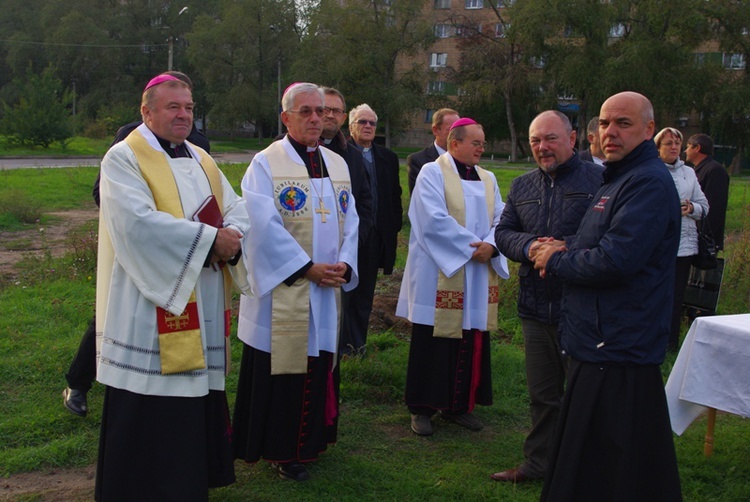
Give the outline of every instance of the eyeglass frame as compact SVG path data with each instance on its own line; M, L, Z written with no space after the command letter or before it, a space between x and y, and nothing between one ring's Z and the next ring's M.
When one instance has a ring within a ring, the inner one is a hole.
M290 113L298 113L301 117L306 118L311 117L313 113L316 113L319 117L323 117L327 114L326 107L320 106L322 107L309 108L311 107L304 107L297 110L285 110L285 112Z

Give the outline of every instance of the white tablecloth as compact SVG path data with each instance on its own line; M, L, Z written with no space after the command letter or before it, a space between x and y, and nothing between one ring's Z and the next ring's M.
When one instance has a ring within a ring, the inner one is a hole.
M750 418L750 314L702 317L696 318L686 336L665 388L673 432L679 435L708 407L717 409Z

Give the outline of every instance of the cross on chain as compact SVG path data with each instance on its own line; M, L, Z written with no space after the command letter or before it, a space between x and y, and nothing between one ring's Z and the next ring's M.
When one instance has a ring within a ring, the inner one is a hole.
M322 198L318 200L319 204L319 208L315 209L316 213L321 215L321 221L322 223L326 223L326 215L330 214L331 211L325 208Z

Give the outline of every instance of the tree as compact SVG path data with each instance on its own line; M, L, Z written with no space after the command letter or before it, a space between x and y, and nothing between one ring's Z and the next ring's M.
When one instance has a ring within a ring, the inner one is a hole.
M407 123L413 111L421 107L424 100L424 73L417 64L397 65L401 57L416 54L430 45L434 39L431 23L422 15L426 0L401 0L392 2L387 0L322 0L317 12L311 16L311 23L304 39L300 57L294 66L294 72L304 79L337 87L345 96L350 107L366 102L374 109L385 128L386 146L390 146L391 137L398 128Z
M273 133L276 127L278 111L277 94L277 73L281 61L295 52L298 40L295 6L293 0L241 0L223 2L217 16L199 15L187 37L190 43L187 56L206 85L205 93L210 104L209 116L213 123L232 129L252 121L260 137Z
M525 54L523 46L517 43L519 30L516 23L512 25L510 19L515 11L505 6L503 0L490 0L490 6L496 18L496 26L477 24L476 20L466 15L454 16L451 22L464 38L460 46L462 50L460 69L454 74L454 79L464 92L461 98L461 108L464 113L471 113L491 131L489 137L500 138L503 133L510 136L511 148L510 161L517 162L520 143L516 124L519 116L528 119L527 99L532 93L530 73L531 68ZM503 110L502 115L498 115L497 110ZM499 127L503 122L506 127Z
M53 142L57 141L62 142L71 137L73 132L68 107L71 101L71 95L65 92L59 79L54 76L54 69L50 66L45 69L41 75L36 75L29 67L25 78L14 79L14 84L18 89L17 101L11 105L3 101L4 114L0 123L0 130L10 139L11 143L26 146L41 146L46 148Z
M739 173L742 163L742 159L747 157L747 150L750 146L748 138L750 134L750 74L747 69L747 63L750 58L750 6L745 2L733 0L716 0L701 6L700 12L710 20L713 33L719 44L719 48L723 51L721 64L709 65L706 69L711 74L710 85L700 101L696 102L696 107L701 110L710 133L715 139L725 143L733 143L738 147L730 166L730 172Z

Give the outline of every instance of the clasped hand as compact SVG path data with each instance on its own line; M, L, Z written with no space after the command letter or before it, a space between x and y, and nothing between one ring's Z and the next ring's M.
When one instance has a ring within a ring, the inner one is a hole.
M347 281L343 278L347 271L347 265L343 262L339 262L334 264L316 263L311 266L303 276L320 287L339 287Z
M231 228L218 228L217 236L214 242L212 255L211 258L211 263L222 262L227 262L233 259L241 249L241 240L243 236L242 233L235 229Z
M555 252L562 251L567 251L564 241L554 239L554 237L541 237L531 244L528 251L529 258L534 264L534 268L540 271L540 277L544 278L546 274L546 266L549 259Z

